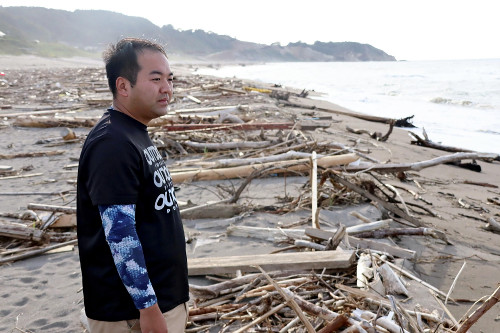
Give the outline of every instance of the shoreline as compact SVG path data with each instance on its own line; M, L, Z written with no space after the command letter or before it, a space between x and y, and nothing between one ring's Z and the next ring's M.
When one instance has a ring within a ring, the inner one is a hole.
M415 264L404 262L424 280L444 292L449 290L464 261L468 262L457 281L452 298L474 300L490 294L498 282L498 268L500 264L500 235L483 230L481 219L487 216L498 216L500 208L487 200L500 196L500 189L463 183L469 181L500 186L500 163L478 161L482 168L480 173L448 165L441 165L409 173L410 180L404 182L388 177L383 181L414 191L433 205L415 199L402 188L397 189L407 202L417 202L438 213L440 218L423 213L415 215L427 226L445 232L454 246L430 238L405 236L393 239L399 246L418 252L418 260ZM0 329L15 329L17 316L19 328L46 331L79 332L79 314L81 295L78 291L80 275L77 251L47 255L1 266L0 286L3 303L1 310ZM251 110L253 116L265 119L297 119L315 117L331 117L331 125L324 130L304 131L305 135L311 136L319 142L334 141L357 148L376 160L393 163L410 163L427 160L449 154L442 151L411 145L406 130L395 128L386 142L375 141L365 134L354 134L346 131L346 126L376 132L387 133L387 125L315 110L278 105L266 95L255 94L223 96L212 101L209 94L204 94L207 104L237 102L255 105ZM3 191L15 191L21 189L60 191L70 188L67 181L75 175L71 173L56 173L72 162L68 158L78 156L79 144L64 147L69 151L60 157L2 159L1 164L8 164L18 169L31 164L34 172L44 172L43 178L8 180L2 182ZM276 245L267 241L239 238L235 240L221 236L225 228L197 229L199 223L210 223L213 219L185 219L186 234L199 238L197 242L188 245L188 257L221 256L228 252L269 253ZM262 205L274 201L285 193L295 196L306 180L292 177L284 185L282 178L263 178L251 183L242 200L242 205ZM59 129L29 129L9 126L2 129L2 144L0 154L49 149L34 146L34 138L58 137ZM213 189L220 181L199 182L180 184L179 200L201 204L218 198ZM37 59L29 58L22 61L15 59L8 60L21 69L97 68L101 68L101 61L95 63L60 60L37 63ZM21 211L30 202L44 202L67 203L71 198L50 199L45 196L17 197L2 197L1 212ZM305 216L256 214L240 221L242 225L276 226ZM493 327L500 327L497 315L500 311L498 303L472 328L471 332L487 331ZM225 82L223 79L190 74L190 65L186 64L179 67L181 79L197 84ZM459 305L448 304L450 311L459 319L473 303L464 302ZM103 105L84 111L93 116L102 113ZM87 128L74 129L78 135L85 135ZM333 105L324 101L314 101L326 107ZM178 158L169 161L168 167L175 166ZM0 67L8 62L0 55ZM468 204L469 208L461 207L460 202ZM238 181L225 182L237 186ZM185 107L199 107L196 103ZM26 99L29 103L39 101Z

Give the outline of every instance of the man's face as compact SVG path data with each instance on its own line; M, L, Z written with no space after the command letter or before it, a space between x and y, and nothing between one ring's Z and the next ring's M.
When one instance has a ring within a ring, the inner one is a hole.
M149 50L143 50L138 56L138 63L141 68L137 75L136 84L130 89L128 109L134 116L138 120L146 124L151 120L166 114L168 105L172 98L173 90L173 73L171 72L167 58L160 52Z

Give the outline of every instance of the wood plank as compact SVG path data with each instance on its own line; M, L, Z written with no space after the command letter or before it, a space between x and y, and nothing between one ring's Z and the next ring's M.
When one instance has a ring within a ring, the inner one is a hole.
M340 270L347 269L353 266L355 258L353 251L319 251L317 252L308 252L286 253L236 256L225 257L193 258L188 259L188 273L190 276L212 274L222 274L235 273L237 269L246 272L260 272L255 266L258 265L267 271L276 270L296 270L327 269Z

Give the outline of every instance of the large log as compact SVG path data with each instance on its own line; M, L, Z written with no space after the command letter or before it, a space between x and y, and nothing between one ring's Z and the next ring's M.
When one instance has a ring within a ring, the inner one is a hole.
M294 270L329 269L338 270L350 268L353 264L355 258L353 251L320 251L316 252L280 253L271 255L267 254L224 257L198 258L194 258L188 259L188 272L190 276L197 275L234 273L238 270L245 272L258 272L257 265L266 270Z
M171 174L172 180L177 183L189 180L195 181L198 180L207 180L228 179L248 177L255 171L273 167L273 173L298 172L309 172L310 168L308 164L310 160L308 159L300 159L295 161L276 162L272 162L255 165L249 165L230 168L223 168L203 170L202 169L191 171L176 173ZM354 154L343 154L345 155L329 156L317 159L318 166L325 168L329 168L333 166L348 164L357 160L359 158Z

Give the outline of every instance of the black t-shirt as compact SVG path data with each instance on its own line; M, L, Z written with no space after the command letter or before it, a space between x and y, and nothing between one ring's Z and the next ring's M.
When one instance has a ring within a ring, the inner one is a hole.
M189 300L185 238L183 228L171 178L160 154L150 139L145 125L118 111L109 109L88 135L81 152L78 173L77 198L77 223L78 241L86 315L91 319L105 321L115 321L139 318L139 313L119 276L109 247L106 241L99 212L98 205L113 205L136 204L136 230L143 249L147 270L162 313L168 311Z

